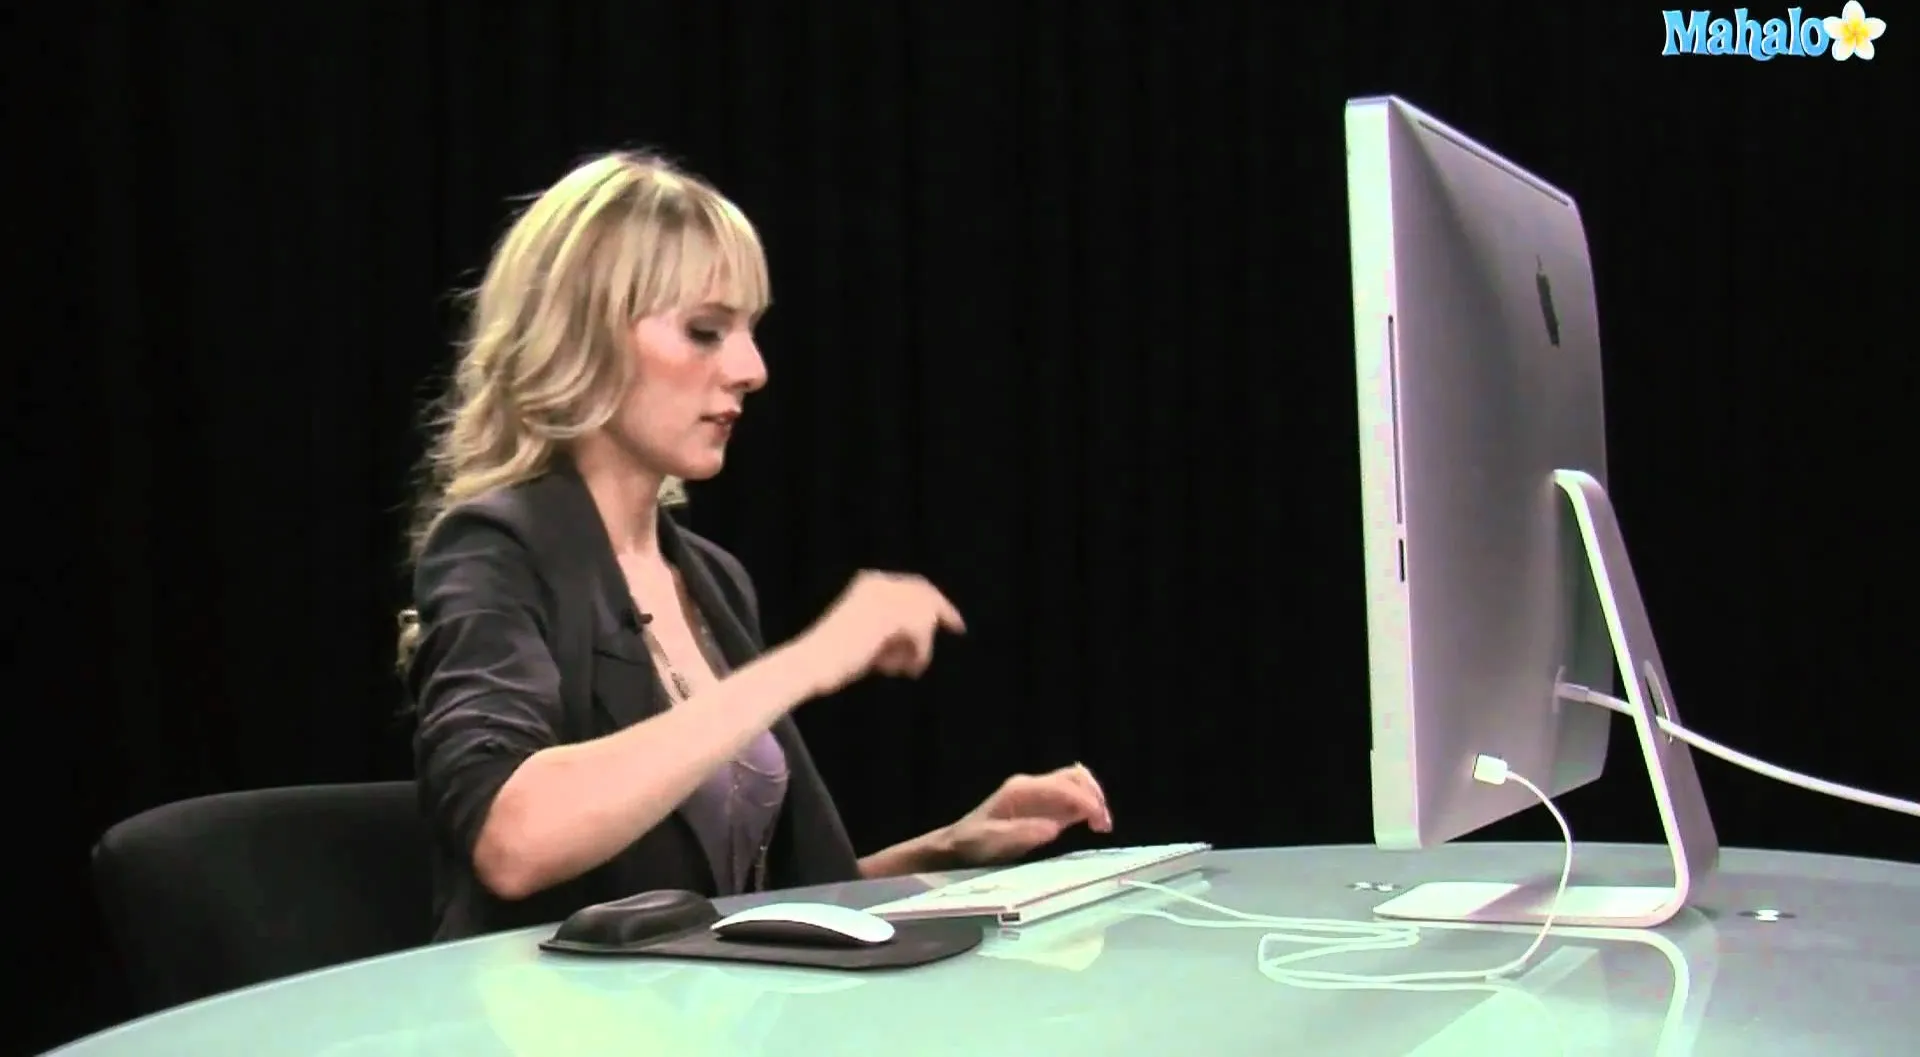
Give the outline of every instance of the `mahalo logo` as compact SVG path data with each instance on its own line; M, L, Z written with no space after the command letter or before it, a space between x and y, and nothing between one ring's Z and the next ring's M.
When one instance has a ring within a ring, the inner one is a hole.
M1809 58L1830 54L1834 60L1844 61L1854 57L1867 62L1875 57L1875 42L1885 34L1886 21L1868 16L1859 0L1847 0L1839 16L1806 17L1802 8L1787 8L1785 16L1756 20L1746 8L1736 8L1729 17L1716 17L1709 11L1663 10L1665 42L1661 55L1739 56L1765 62L1778 57Z

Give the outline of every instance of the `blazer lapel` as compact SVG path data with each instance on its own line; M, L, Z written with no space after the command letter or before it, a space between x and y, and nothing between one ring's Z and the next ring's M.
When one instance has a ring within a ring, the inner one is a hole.
M727 597L709 567L684 540L673 517L663 511L658 520L658 530L663 554L676 568L692 599L706 619L731 671L753 660L759 651L734 605Z
M560 460L553 475L563 484L554 490L557 520L563 527L561 544L571 553L588 582L576 585L576 627L588 628L597 671L593 676L593 706L610 720L613 729L622 729L664 711L667 703L661 696L654 660L634 619L637 611L601 517L583 481L568 460Z

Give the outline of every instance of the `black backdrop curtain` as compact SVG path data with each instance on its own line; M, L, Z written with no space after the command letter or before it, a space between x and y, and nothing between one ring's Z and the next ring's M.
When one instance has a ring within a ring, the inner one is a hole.
M1911 61L1897 16L1876 62L1664 58L1653 7L1534 5L1485 22L1384 1L1302 9L1258 3L802 4L624 2L496 4L414 3L78 5L44 28L11 14L9 78L31 192L14 201L15 224L48 236L27 258L15 331L17 478L7 520L23 530L13 614L13 943L44 967L12 986L18 1046L45 1046L120 1016L85 880L88 845L114 820L166 800L235 787L405 776L408 762L389 665L416 408L448 361L453 289L472 281L510 206L590 152L617 146L660 147L713 179L757 220L771 249L778 303L762 333L774 384L752 404L725 477L695 489L694 522L739 552L757 578L772 635L797 632L860 565L920 569L950 591L973 625L919 685L867 684L801 714L856 837L868 847L950 819L1009 771L1085 760L1104 777L1124 842L1205 839L1225 845L1369 841L1366 714L1341 116L1344 98L1392 90L1437 113L1576 194L1592 240L1607 352L1614 488L1681 706L1702 730L1804 770L1912 797L1910 485L1912 187ZM1920 842L1912 823L1702 764L1726 842L1911 858ZM1608 777L1567 805L1583 840L1656 838L1642 764L1623 738ZM1547 838L1549 824L1529 816L1491 835Z

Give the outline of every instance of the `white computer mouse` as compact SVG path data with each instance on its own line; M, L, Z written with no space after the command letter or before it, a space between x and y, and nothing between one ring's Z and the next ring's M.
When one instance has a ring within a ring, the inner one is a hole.
M896 930L890 921L865 911L824 903L795 902L770 904L747 909L725 917L710 927L720 939L747 943L821 947L862 947L883 944L894 938Z

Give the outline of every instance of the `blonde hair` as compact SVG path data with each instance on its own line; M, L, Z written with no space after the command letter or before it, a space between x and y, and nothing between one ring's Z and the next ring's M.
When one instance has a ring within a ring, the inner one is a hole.
M631 333L638 320L721 297L731 308L757 316L771 296L763 246L746 215L710 185L655 156L618 152L592 159L568 173L527 205L496 248L481 283L472 293L469 329L447 392L436 407L420 496L411 528L409 558L415 562L447 511L464 501L541 476L569 442L606 427L632 383ZM420 635L417 613L410 609L400 614L399 664L406 666ZM659 495L666 506L685 503L683 483L669 477Z

